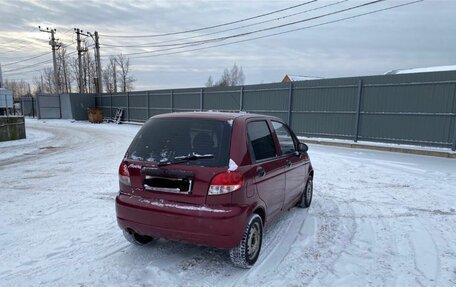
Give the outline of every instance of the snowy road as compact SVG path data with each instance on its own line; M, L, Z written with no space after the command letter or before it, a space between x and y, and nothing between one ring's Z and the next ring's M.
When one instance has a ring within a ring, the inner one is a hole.
M263 250L257 265L249 271L232 267L225 251L162 240L143 248L129 245L124 239L115 221L114 200L117 190L117 169L124 152L139 127L126 125L93 125L75 122L26 120L28 140L0 143L0 278L0 286L267 286L456 286L456 160L452 159L311 145L309 151L315 170L315 192L313 206L308 210L294 208L285 214L267 231Z

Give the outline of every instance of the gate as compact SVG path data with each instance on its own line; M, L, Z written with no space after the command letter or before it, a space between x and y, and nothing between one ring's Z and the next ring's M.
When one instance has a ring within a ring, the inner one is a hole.
M39 94L38 96L37 94L38 112L38 118L41 119L58 119L62 118L61 108L61 104L60 95L46 94Z

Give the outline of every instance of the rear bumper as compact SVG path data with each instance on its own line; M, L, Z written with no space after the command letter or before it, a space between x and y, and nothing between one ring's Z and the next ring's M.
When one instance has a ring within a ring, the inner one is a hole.
M116 212L118 225L123 229L131 229L140 234L154 237L200 244L218 248L232 248L237 246L241 240L244 229L247 219L249 208L248 206L242 207L235 205L198 205L181 203L162 200L150 200L135 196L121 194L116 197Z

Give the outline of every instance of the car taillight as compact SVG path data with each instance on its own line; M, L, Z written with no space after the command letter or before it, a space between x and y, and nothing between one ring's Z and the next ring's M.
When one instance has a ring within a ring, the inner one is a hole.
M227 193L235 191L240 189L244 182L244 178L240 173L236 172L225 172L215 176L212 180L210 185L208 195L218 195Z
M121 164L119 167L119 181L124 184L129 186L131 185L130 180L130 175L129 173L127 164L123 163L121 163Z

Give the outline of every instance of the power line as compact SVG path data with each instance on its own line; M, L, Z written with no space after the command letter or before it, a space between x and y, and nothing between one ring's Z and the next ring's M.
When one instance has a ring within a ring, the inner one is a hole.
M15 68L9 70L3 71L4 73L8 74L12 72L21 70L31 68L37 66L41 64L44 64L49 63L53 61L52 59L48 59L41 62L31 64L26 66ZM67 54L68 56L76 53L76 51L74 51ZM67 44L69 45L64 45L64 49L65 48L71 45L72 44Z
M9 73L8 74L7 73L8 77L15 76L19 75L26 74L34 72L42 72L43 70L43 68L39 68L41 69L36 69L32 70L24 71ZM45 68L46 68L50 66L46 66Z
M234 44L256 40L294 32L322 26L326 25L340 22L356 18L389 10L418 3L425 0L417 0L409 2L392 6L363 13L330 21L298 28L266 35L242 40L235 41L227 43L219 44L210 46L191 49L180 51L151 55L139 56L135 56L131 57L132 59L141 58L155 57L169 55L177 54L196 51L218 47L220 47Z
M31 40L18 40L14 41L8 41L8 43L0 43L0 48L5 49L11 49L11 51L2 52L2 54L6 54L18 52L18 50L29 50L30 48L30 43L34 41ZM63 36L69 32L70 32L74 29L73 28L69 28L63 32ZM36 28L32 28L32 30L28 31L26 31L26 33L30 33L31 32L36 31ZM20 59L25 58L31 56L23 56L18 58ZM18 44L15 46L3 46L6 45L11 45L15 44L16 43ZM9 37L5 36L0 35L0 37L8 38ZM11 64L9 63L8 63L3 65L3 66L7 66ZM48 53L43 53L43 54L40 55L46 55ZM0 55L0 57L5 58L7 58L2 56L4 55ZM39 53L36 58L38 58ZM19 59L15 57L14 57L15 59Z
M24 43L28 44L30 42L27 40L16 40L11 41L10 38L12 38L5 35L0 35L0 38L7 38L8 40L8 44L19 44ZM28 33L36 31L36 29L34 26L32 29L25 32L26 33Z
M342 0L337 2L328 4L310 9L303 11L286 15L272 19L267 20L254 23L237 27L226 29L221 30L204 34L186 37L179 39L170 40L158 42L149 43L133 45L120 45L104 44L101 46L110 47L135 47L139 48L146 47L160 47L178 45L182 45L184 44L176 43L168 45L162 45L165 43L175 42L184 40L197 38L221 33L231 31L259 25L271 22L282 20L290 17L307 13L343 3L350 0Z
M247 36L249 35L267 31L285 27L287 26L294 25L322 18L341 13L352 10L386 1L387 0L377 0L369 2L343 9L320 15L296 21L279 25L237 34L221 37L209 39L198 41L189 42L180 44L181 47L173 47L171 48L158 50L130 53L124 54L127 56L141 55L146 54L155 53L163 51L173 50L188 47L201 45L235 38Z
M201 31L216 28L243 22L270 15L288 10L313 3L319 0L313 0L307 2L284 8L266 13L246 18L234 21L216 25L200 28L175 32L165 33L161 34L145 35L119 35L99 34L103 37L122 38L145 38L158 37L188 33Z
M49 52L46 52L37 56L32 57L18 61L9 63L3 64L3 66L8 66L23 62L38 58L49 54Z
M36 63L23 67L16 68L5 71L4 72L4 73L8 73L7 74L12 72L15 71L21 70L33 67L43 64L52 62L54 60L50 59L52 60L45 60L41 62Z
M28 44L20 44L16 46L6 46L0 47L2 49L10 49L10 51L2 52L2 54L6 54L22 52L28 52L30 49L30 43ZM2 44L5 45L12 45L9 43L7 44ZM2 45L1 43L0 45Z

